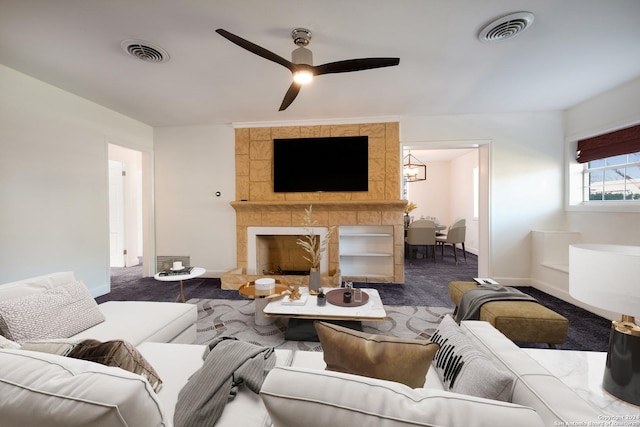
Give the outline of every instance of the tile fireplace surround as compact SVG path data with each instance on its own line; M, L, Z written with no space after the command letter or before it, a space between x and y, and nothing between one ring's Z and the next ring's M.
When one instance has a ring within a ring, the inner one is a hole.
M222 276L222 287L226 289L237 289L242 283L263 276L255 273L254 254L249 255L249 246L256 247L254 242L249 243L250 230L276 227L297 228L302 226L306 207L313 206L313 218L316 227L324 229L334 225L338 228L324 255L326 265L323 286L337 286L341 278L355 281L372 282L403 283L404 279L404 241L403 214L407 201L400 199L400 169L401 157L398 123L373 123L364 124L261 128L239 128L235 130L236 148L236 201L230 203L236 212L237 268ZM274 193L272 172L273 138L289 138L364 135L369 136L369 192L279 193ZM389 255L392 259L389 274L383 274L341 277L340 227L384 227L392 243ZM307 276L283 276L290 283L306 284Z

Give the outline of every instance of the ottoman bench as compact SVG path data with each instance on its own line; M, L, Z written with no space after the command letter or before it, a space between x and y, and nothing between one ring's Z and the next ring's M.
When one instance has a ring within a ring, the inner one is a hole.
M552 347L565 341L568 329L568 319L536 302L530 301L493 301L484 304L481 308L479 320L488 322L514 342L545 343ZM478 286L475 282L455 281L449 283L449 292L452 302L457 306L459 306L463 293Z

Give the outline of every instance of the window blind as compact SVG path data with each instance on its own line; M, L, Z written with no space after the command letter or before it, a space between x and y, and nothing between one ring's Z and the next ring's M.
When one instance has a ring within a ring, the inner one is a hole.
M618 155L640 152L640 125L636 125L631 127L578 141L576 156L576 160L580 163L585 163L591 161Z

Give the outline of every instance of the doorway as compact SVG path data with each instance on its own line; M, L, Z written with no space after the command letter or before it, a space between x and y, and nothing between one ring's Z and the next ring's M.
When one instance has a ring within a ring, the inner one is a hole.
M411 155L417 158L427 165L427 179L436 185L431 187L434 192L442 192L446 183L457 180L457 175L451 177L447 171L438 171L437 167L432 168L432 173L429 173L429 163L448 161L458 156L470 153L477 157L477 170L469 170L466 174L469 178L469 188L473 188L465 198L455 206L448 205L445 209L438 209L432 206L427 206L428 212L441 213L443 221L450 221L458 217L467 217L467 231L473 233L475 243L471 249L478 255L478 274L483 277L490 277L491 254L490 247L490 205L489 201L490 191L489 169L490 165L490 140L473 140L471 141L445 141L403 142L403 159L411 149ZM408 200L413 201L410 187L408 193ZM428 217L434 214L424 212ZM410 183L409 186L416 186L416 183Z
M143 194L143 152L108 143L109 172L109 194L110 268L138 266L144 258L144 245Z

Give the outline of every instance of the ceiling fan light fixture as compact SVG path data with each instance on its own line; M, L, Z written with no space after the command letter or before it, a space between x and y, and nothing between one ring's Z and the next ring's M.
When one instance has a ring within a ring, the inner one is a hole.
M296 49L292 51L292 63L298 65L304 65L313 66L313 58L312 51L304 47L301 46ZM293 78L294 82L304 85L310 83L313 79L313 75L312 70L304 66L299 68L293 72Z
M311 31L305 28L297 28L291 31L291 36L295 44L300 47L308 45L311 39L312 35Z
M308 70L300 70L293 73L293 78L294 82L295 82L302 85L310 83L313 79L313 74Z
M306 48L302 47L298 47L298 48L293 50L291 55L293 64L302 64L313 65L313 56L312 51Z
M303 84L309 82L316 76L328 74L352 72L392 66L398 66L400 58L385 57L375 58L361 58L337 61L315 66L313 64L311 51L303 47L309 43L312 34L309 30L300 28L294 29L291 35L298 49L294 50L292 62L264 48L227 31L221 28L215 30L218 34L244 49L263 58L287 68L293 75L294 80L289 87L280 106L279 111L287 109L298 95Z

